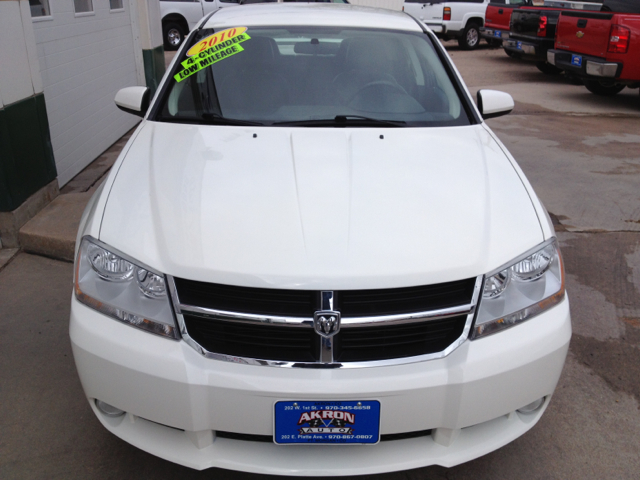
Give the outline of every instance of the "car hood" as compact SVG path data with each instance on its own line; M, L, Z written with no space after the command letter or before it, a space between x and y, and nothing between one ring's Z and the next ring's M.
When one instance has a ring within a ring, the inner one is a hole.
M294 128L205 126L146 122L141 128L117 172L105 206L99 239L166 274L209 282L260 287L315 289L393 288L470 278L495 268L545 240L528 191L504 152L483 126L435 128Z

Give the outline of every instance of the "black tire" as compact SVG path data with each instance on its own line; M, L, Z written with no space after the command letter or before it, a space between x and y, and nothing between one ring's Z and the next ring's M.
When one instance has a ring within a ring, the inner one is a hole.
M181 24L174 22L168 22L163 25L163 37L165 49L167 51L172 51L176 50L180 47L183 42L186 33L184 28Z
M539 69L538 70L545 74L550 75L557 75L561 73L562 73L562 69L559 68L547 62L537 62L535 66Z
M584 84L587 89L592 93L601 96L614 96L624 89L626 85L613 84L609 85L603 84L597 80L584 80Z
M477 48L480 42L479 26L474 23L468 23L463 32L462 36L458 39L458 43L461 49L466 50L472 50Z
M523 56L521 54L505 49L505 53L510 57L515 59L519 59Z
M486 39L487 42L490 47L494 48L498 48L502 46L502 42L501 40L493 39Z

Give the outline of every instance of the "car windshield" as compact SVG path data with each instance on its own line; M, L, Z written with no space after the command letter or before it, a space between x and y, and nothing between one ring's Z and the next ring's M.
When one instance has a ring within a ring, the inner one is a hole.
M205 29L198 32L177 60L154 119L168 122L313 126L337 125L432 126L468 125L470 121L460 98L428 34L387 30L309 27L238 27L221 30Z

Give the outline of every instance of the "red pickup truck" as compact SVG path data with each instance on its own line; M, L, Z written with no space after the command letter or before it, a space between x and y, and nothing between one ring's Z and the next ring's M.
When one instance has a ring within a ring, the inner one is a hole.
M510 25L511 15L514 9L519 7L532 6L533 4L532 0L492 0L487 7L485 15L485 25L479 29L480 35L483 39L484 37L489 45L500 46L503 39L509 38ZM511 55L510 52L506 52Z
M562 12L557 28L555 47L547 52L548 62L572 74L582 78L587 89L597 95L611 96L616 94L626 87L636 88L640 86L640 0L604 0L601 12Z

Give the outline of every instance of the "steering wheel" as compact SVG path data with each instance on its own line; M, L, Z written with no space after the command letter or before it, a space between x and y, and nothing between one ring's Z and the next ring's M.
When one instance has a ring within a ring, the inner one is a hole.
M396 94L409 95L403 87L394 82L386 80L379 80L377 81L369 82L359 90L348 100L347 104L350 104L356 98L361 95L372 94L377 90L378 90L377 94L381 96L387 94Z

